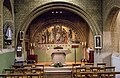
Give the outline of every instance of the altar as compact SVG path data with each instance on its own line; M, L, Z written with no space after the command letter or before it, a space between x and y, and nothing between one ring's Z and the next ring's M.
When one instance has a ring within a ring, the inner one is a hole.
M60 63L65 64L65 59L67 54L71 53L70 50L66 49L51 49L46 52L51 55L52 61L53 64Z

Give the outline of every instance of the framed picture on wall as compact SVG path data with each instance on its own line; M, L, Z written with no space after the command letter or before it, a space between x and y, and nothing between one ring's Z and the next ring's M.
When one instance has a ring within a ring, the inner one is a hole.
M102 44L101 35L95 35L94 37L95 49L101 49L102 48Z
M23 36L24 32L22 31L20 31L20 40L23 40Z

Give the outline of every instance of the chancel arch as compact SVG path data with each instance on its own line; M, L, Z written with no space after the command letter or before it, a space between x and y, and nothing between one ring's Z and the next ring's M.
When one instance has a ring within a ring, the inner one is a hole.
M92 20L92 17L87 13L89 12L85 11L76 5L70 4L71 3L61 2L54 2L52 3L53 2L46 4L40 6L35 9L30 13L28 15L21 26L19 30L23 30L26 31L28 29L29 25L32 21L33 20L40 15L50 10L59 9L64 9L72 12L80 16L87 22L95 36L95 34L101 34L101 32L99 28L99 26L97 26L96 22L95 22L93 18ZM31 19L28 19L29 18Z
M25 52L29 49L34 47L31 47L35 45L34 42L35 35L37 35L38 31L44 32L44 30L50 27L52 28L51 24L52 25L56 25L55 28L57 27L57 23L59 28L59 24L64 26L60 26L64 28L73 30L71 31L75 33L74 36L75 39L75 34L77 34L78 39L80 39L80 45L84 45L83 44L87 47L95 48L94 47L94 41L93 39L95 34L101 34L101 32L99 28L93 19L85 11L74 5L67 3L62 3L56 2L58 3L51 3L39 7L34 10L26 18L24 23L22 24L21 29L18 30L24 32L23 37L24 38L22 42L18 40L20 39L18 38L17 42L20 42L20 46L21 46L21 43L24 48L23 52L24 50ZM81 52L77 52L78 58L77 60L80 61L81 58L83 58L83 52L81 48L79 48L79 51ZM42 53L41 51L41 56L38 57L44 56L47 57L46 54L42 54L43 52ZM72 57L73 58L74 58L73 54L68 56L71 56L68 59ZM69 46L70 45L65 45L68 50ZM48 56L47 60L50 61L52 60L48 60L51 57L49 56ZM37 55L40 55L39 52L36 51ZM68 61L72 61L75 59L70 59L72 60L68 60ZM44 59L41 61L46 61L44 57ZM52 20L54 21L50 22L48 22ZM58 37L55 37L55 41L56 39ZM73 49L70 50L74 51ZM45 45L44 45L45 47L47 46ZM56 43L57 44L60 42ZM53 44L52 46L54 46Z
M28 35L29 37L29 42L27 40L26 43L30 43L28 45L29 47L34 46L34 49L38 50L35 52L41 51L39 50L45 51L45 49L51 49L57 46L61 46L68 49L68 47L71 48L71 44L74 43L79 43L81 46L83 43L87 43L88 46L89 44L88 45L89 41L89 39L88 38L91 31L92 34L92 32L89 27L87 23L86 24L85 20L73 13L66 11L68 10L61 9L57 9L55 10L51 10L41 15L31 22L31 23L28 29L26 34L26 38L25 38L26 40ZM82 53L82 48L79 55L79 59L81 59ZM91 37L92 37L91 39L93 38L93 34ZM93 44L91 47L93 48ZM44 48L42 47L40 46L44 46ZM53 28L53 33L52 31ZM70 37L71 34L71 39ZM40 55L42 54L37 54ZM47 56L46 54L45 56ZM74 58L73 56L72 58ZM28 33L30 34L27 34ZM55 36L52 36L53 35Z

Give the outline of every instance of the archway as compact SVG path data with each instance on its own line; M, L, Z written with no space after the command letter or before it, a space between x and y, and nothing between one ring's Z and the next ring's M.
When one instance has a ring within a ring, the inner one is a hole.
M102 39L104 40L103 44L104 42L103 46L104 50L103 48L104 52L119 52L119 39L120 41L119 36L119 28L120 30L119 26L120 28L119 23L120 25L119 21L120 23L119 17L120 19L120 12L119 8L115 7L110 10L112 11L110 11L108 16L106 22L104 29L104 36L108 35L106 36L108 36L106 41L106 38ZM108 47L110 48L107 48Z
M67 11L71 13L73 13L73 15L75 15L79 17L81 17L82 22L85 22L81 24L84 24L82 29L79 31L79 26L77 29L77 25L72 24L71 25L69 21L71 20L68 21L67 24L68 25L70 24L71 28L75 29L76 33L77 32L80 32L78 33L80 36L81 31L82 32L82 33L83 35L81 39L83 39L83 43L84 41L86 45L86 41L88 45L88 42L90 43L89 46L93 46L91 47L94 48L93 37L93 35L97 34L101 34L101 32L99 28L96 23L95 23L93 19L91 19L90 15L85 12L85 11L74 5L67 3L61 3L57 2L59 3L50 3L39 7L32 11L34 12L30 13L28 17L26 17L26 19L20 30L20 31L24 31L25 35L24 33L23 46L24 48L25 46L25 42L24 42L27 31L28 30L30 25L37 17L42 16L42 14L44 14L51 11L55 10L58 10L60 14L60 10L67 12ZM44 25L44 22L43 22L40 28L44 27L45 25L46 27L46 22ZM85 34L86 33L83 33L84 31L85 32L86 31L90 33ZM89 34L89 37L88 35L86 34ZM56 12L57 15L57 11ZM47 27L49 27L48 25ZM66 25L65 27L67 27ZM88 39L90 40L87 40ZM69 22L69 24L68 23Z
M33 10L26 18L24 23L22 24L19 30L27 32L25 31L28 29L29 25L32 21L33 20L37 17L45 12L54 9L52 10L57 9L63 9L68 10L75 13L76 14L82 17L88 24L94 35L99 34L101 34L101 32L99 28L92 18L91 17L87 12L83 10L79 7L75 5L69 3L61 2L52 2L54 3L50 3L43 5L42 5Z

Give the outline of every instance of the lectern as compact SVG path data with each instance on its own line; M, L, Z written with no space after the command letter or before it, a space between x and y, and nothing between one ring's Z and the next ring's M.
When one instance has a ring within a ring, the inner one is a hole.
M77 44L72 44L72 48L74 48L75 50L74 54L75 52L75 61L74 59L76 65L76 47L77 48L80 46Z

